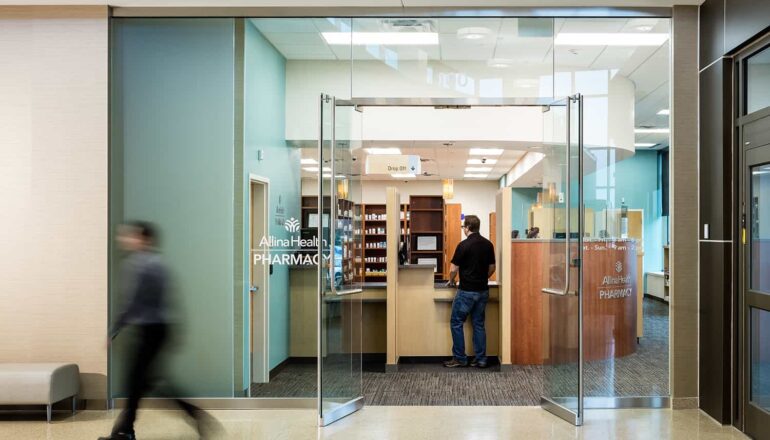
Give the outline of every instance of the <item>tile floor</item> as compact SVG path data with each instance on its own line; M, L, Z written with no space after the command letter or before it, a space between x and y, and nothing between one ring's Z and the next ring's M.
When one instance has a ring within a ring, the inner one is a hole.
M316 427L316 416L313 410L231 410L210 412L222 425L225 431L216 438L229 439L282 439L291 440L314 439L353 439L357 440L402 439L480 440L487 439L676 439L746 439L744 435L732 427L721 426L698 410L593 410L587 412L585 426L576 428L537 407L409 407L371 406L328 427L320 429ZM44 414L0 415L0 439L19 439L74 440L91 439L108 432L116 413L106 411L83 411L72 417L63 413L56 416L53 424L43 422ZM195 434L177 411L141 410L136 430L139 440L171 440L196 439Z

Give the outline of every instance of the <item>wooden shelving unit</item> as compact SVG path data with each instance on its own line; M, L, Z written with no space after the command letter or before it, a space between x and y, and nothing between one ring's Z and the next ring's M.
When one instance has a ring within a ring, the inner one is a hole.
M442 196L423 196L411 195L409 206L409 260L411 264L418 264L420 259L435 259L436 265L435 280L445 280L444 267L445 256L444 251L444 226L445 220L444 201ZM435 249L425 249L418 246L419 242L426 238L433 238L435 242Z
M386 250L386 244L387 240L386 231L387 220L386 213L386 205L382 204L365 204L361 206L362 220L362 243L363 247L362 252L363 265L362 274L365 282L386 282L386 272L387 263Z
M360 208L351 201L340 198L337 202L337 218L340 223L338 230L337 237L342 247L343 257L343 277L344 283L350 283L361 278L360 270L356 270L357 263L361 262L363 258L356 257L362 253L359 245L358 247L355 238ZM317 223L311 227L310 220L311 214L318 214L318 196L303 196L301 204L301 234L303 238L315 237L317 233ZM324 221L323 217L327 218L326 222L330 222L330 211L325 208L322 218L317 219L318 223ZM330 198L324 197L324 206L330 205ZM308 249L308 253L315 250ZM331 226L327 223L326 227Z

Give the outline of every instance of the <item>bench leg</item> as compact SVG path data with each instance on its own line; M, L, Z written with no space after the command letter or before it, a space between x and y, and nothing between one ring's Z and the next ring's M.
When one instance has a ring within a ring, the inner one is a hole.
M47 412L47 422L50 423L51 423L52 415L52 404L48 404L46 408Z
M73 417L76 413L77 407L77 395L73 396L72 397L72 413Z

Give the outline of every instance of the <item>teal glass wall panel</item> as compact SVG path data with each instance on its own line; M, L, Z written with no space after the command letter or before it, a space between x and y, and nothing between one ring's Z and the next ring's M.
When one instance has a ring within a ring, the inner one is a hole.
M620 209L623 198L629 209L644 209L644 268L646 272L663 270L663 245L667 244L665 240L667 217L662 216L662 189L659 177L657 151L637 150L633 155L619 161L609 160L610 165L603 165L598 172L587 174L583 180L587 210L592 208L596 214L606 208L605 203L611 200L615 204L611 208ZM572 197L578 197L576 191Z
M152 221L160 227L163 253L172 273L179 313L183 323L166 368L187 397L229 397L233 395L234 190L234 21L230 19L114 19L113 23L111 119L111 222L113 226L123 220L140 219ZM114 398L123 395L121 384L125 366L125 345L129 339L117 339L110 362ZM118 300L115 293L116 279L111 280L112 305ZM114 253L110 266L120 264Z
M290 238L291 234L283 227L283 220L300 219L301 190L300 185L300 150L287 145L285 136L286 128L285 114L286 110L286 60L263 36L250 20L245 20L244 65L244 191L248 191L248 179L250 173L270 180L269 234L280 239ZM289 309L289 267L276 264L270 277L269 296L269 369L274 368L289 357L290 316ZM248 224L248 204L244 212L245 224ZM244 267L244 274L248 282L248 267ZM263 160L257 159L261 151ZM313 322L306 325L317 325Z
M512 230L519 230L519 238L527 238L524 232L528 227L528 219L531 206L537 202L537 194L543 189L539 188L512 188Z

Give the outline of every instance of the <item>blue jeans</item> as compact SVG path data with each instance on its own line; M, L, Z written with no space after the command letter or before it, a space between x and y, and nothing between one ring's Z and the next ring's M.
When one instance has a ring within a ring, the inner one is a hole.
M464 322L470 313L473 332L472 340L475 353L475 361L483 363L487 362L486 351L485 316L485 309L489 296L489 291L474 292L458 289L452 307L452 312L450 322L451 331L453 342L452 352L455 359L460 362L467 363L467 358L465 349L464 330Z

